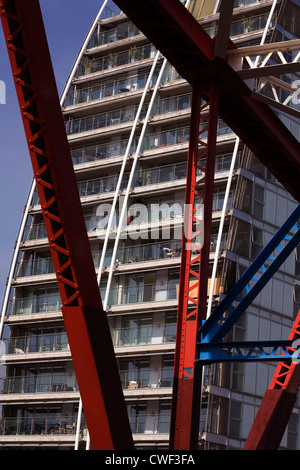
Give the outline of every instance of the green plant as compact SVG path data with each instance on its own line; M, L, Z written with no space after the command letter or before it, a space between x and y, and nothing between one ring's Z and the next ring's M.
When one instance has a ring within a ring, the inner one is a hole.
M243 17L242 22L244 32L250 32L254 29L253 28L254 19L250 17Z
M117 63L117 59L116 55L111 53L108 58L108 60L107 64L109 68L115 67Z
M137 61L135 60L140 60L141 56L141 51L134 46L130 48L129 52L129 56L132 62Z
M89 58L85 57L81 63L81 66L83 75L90 73L91 69L91 62Z

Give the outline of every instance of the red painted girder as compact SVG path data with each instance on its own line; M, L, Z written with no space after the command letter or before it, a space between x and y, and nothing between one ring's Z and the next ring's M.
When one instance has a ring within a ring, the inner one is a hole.
M290 416L296 401L300 383L300 372L299 357L297 356L294 361L289 360L278 364L270 385L264 396L252 426L243 450L277 450L280 444L287 426ZM290 349L296 351L300 337L300 309L299 311L288 339L296 342Z
M225 60L214 56L215 40L211 39L201 26L178 0L130 0L115 0L115 2L188 82L193 86L201 86L204 90L208 90L211 77L216 79L220 92L220 99L219 116L225 121L247 146L273 174L295 199L300 203L300 147L299 143L270 108L266 104L257 102L251 95L251 90ZM231 42L229 47L235 47Z
M170 435L170 448L178 450L197 449L198 443L200 408L199 394L195 392L201 382L199 375L200 369L195 367L197 336L201 323L206 317L207 289L207 282L209 274L209 260L213 194L217 130L218 120L218 90L212 82L210 96L203 95L200 89L193 89L190 133L187 168L187 178L185 200L184 229L182 247L183 245L180 274L176 342L174 364L174 377ZM211 112L206 114L210 106ZM201 137L207 135L207 139Z
M76 181L58 95L42 17L38 0L0 0L0 14L14 79L31 160L61 298L63 315L86 420L90 435L93 450L133 449L133 441L106 314L103 309Z

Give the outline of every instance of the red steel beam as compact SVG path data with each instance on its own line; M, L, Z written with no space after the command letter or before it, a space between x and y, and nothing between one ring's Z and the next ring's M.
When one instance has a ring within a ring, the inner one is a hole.
M215 40L210 37L196 20L178 0L130 0L115 0L115 2L178 71L193 87L201 85L202 89L209 90L210 82L212 77L216 80L220 90L220 96L219 115L251 150L296 200L300 203L300 147L298 142L272 110L264 103L257 102L251 95L252 91L232 68L224 58L215 56ZM235 47L232 42L229 47Z
M194 391L202 381L198 375L201 368L195 368L197 333L202 322L206 317L207 287L208 276L213 193L218 115L219 94L214 82L212 82L209 96L198 88L193 88L190 132L188 156L183 239L182 244L183 248L182 252L177 319L177 332L174 365L174 377L170 435L170 448L178 450L198 449L198 434L200 410L200 395Z
M300 201L300 147L298 142L275 114L268 106L253 99L250 89L228 63L224 48L219 38L211 39L201 26L178 0L130 0L115 0L115 2L177 70L193 87L194 108L199 109L199 102L195 106L197 90L209 91L213 77L219 92L218 112L220 116L273 174L298 202ZM197 322L204 318L205 306L201 303L206 302L205 280L201 275L208 267L208 260L199 258L199 272L195 275L195 260L188 249L183 249L181 266L174 376L173 402L171 422L170 447L174 449L197 448L201 389L201 377L196 377L200 369L194 368L193 364ZM193 167L196 161L194 132L197 127L197 120L192 111L190 144L188 159L186 202L193 200L195 193ZM287 418L290 414L290 408L294 397L286 390L273 390L274 406L268 405L268 423L271 423L279 408ZM195 311L189 312L187 300L191 301L189 280L192 271L198 282L198 299L195 303ZM223 33L227 42L226 34L229 19L223 2L223 10L226 14L223 20ZM213 180L206 183L212 191ZM229 41L229 48L237 47ZM213 106L210 111L214 116L215 110ZM265 421L262 427L268 427ZM187 241L184 235L183 244ZM207 220L209 226L210 213Z
M85 416L91 440L92 448L96 450L133 449L133 441L106 315L103 309L76 181L57 90L41 12L38 0L0 0L0 13L27 141L51 252L62 302L62 310Z
M296 355L295 360L283 361L278 364L270 385L264 396L252 426L243 450L277 450L280 444L293 408L295 404L300 384L300 368L298 355ZM288 339L296 342L290 349L292 352L296 351L300 338L300 309L299 311Z

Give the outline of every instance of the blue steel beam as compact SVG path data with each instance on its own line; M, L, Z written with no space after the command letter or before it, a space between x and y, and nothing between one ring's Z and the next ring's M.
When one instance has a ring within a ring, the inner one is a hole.
M297 222L300 218L300 203L287 220L277 232L237 282L231 290L225 297L207 320L203 324L200 328L201 343L216 342L222 341L224 337L230 330L243 313L295 248L300 241L300 231L297 226ZM241 292L246 289L246 295L241 298ZM272 256L272 255L277 248L278 250L278 256ZM292 236L289 234L293 228L296 233ZM271 261L271 265L265 266L266 261ZM233 302L240 302L234 309ZM250 282L254 283L253 287L248 286ZM280 243L287 241L284 247ZM227 311L229 311L229 316L225 316ZM259 276L259 270L263 272Z
M198 344L199 348L199 357L195 360L202 365L208 364L216 362L241 361L284 361L293 359L298 357L298 350L291 349L294 340L287 340L283 341L279 340L277 341L261 341L239 342L202 343Z

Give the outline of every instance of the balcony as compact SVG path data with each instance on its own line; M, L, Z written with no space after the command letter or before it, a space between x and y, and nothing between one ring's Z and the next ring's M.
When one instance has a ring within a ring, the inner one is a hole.
M261 15L250 16L244 17L231 23L230 36L233 37L239 36L251 33L255 33L260 31L264 29L267 23L268 18L268 14L259 14ZM205 27L205 29L210 36L213 37L217 34L218 29L218 25L213 25L209 27ZM274 27L276 20L275 14L270 24L270 28ZM258 2L252 1L250 3L256 3ZM246 4L245 0L243 3Z
M60 312L61 308L61 301L59 293L39 295L40 296L30 296L23 298L14 299L9 302L8 311L8 316L21 315L27 315L41 313L45 313Z
M123 389L130 390L144 389L171 388L173 385L173 367L168 370L162 368L160 369L144 369L128 370L120 370L120 376Z
M75 106L110 97L116 97L121 94L138 91L144 89L148 79L148 73L141 73L124 77L123 73L121 78L117 76L108 80L86 87L81 86L76 89L71 88L67 95L66 99L63 106L66 107ZM176 71L171 65L166 67L161 80L161 84L166 84L181 79L180 75ZM156 70L153 75L150 85L152 87L156 84L159 72L159 70Z
M46 417L31 416L24 418L20 417L4 418L0 418L0 443L7 444L12 436L18 436L18 443L37 441L41 442L49 442L49 436L51 436L51 443L56 437L58 441L65 440L74 444L77 422L77 417L61 416L56 417L48 416ZM142 434L148 441L157 440L157 434L169 434L170 414L148 414L144 413L136 414L131 413L129 416L130 425L133 434ZM83 423L80 430L80 438L83 439L86 437L86 427ZM144 440L142 436L134 436L134 439Z
M95 59L91 59L87 56L82 60L78 68L76 76L80 77L99 72L123 66L142 61L148 59L154 58L156 51L155 47L152 45L148 45L140 47L133 46L129 50L122 52L116 53L112 53L108 55Z
M39 375L17 376L0 378L0 396L2 400L4 395L40 394L55 394L65 392L78 392L78 387L75 374L59 375L51 375L43 374Z
M104 160L123 157L128 144L128 140L121 140L114 142L110 142L88 147L84 147L80 149L71 151L72 159L74 165L78 165L87 164L94 165L95 162L99 162ZM136 150L137 144L136 140L134 140L131 146L130 151L131 154ZM105 165L108 162L104 162Z
M178 282L165 282L148 284L141 283L130 286L121 286L111 289L109 299L109 305L125 305L150 302L161 302L169 300L177 300L177 288ZM104 288L100 288L102 298L104 298Z
M75 435L76 431L76 421L75 417L64 416L30 417L31 416L24 418L4 418L0 419L0 436L24 435L29 436L34 435L36 440L38 435L45 436L54 435L58 437L61 435ZM81 430L84 431L84 425Z
M173 323L169 322L159 328L156 326L156 331L154 336L154 330L153 325L148 325L134 328L130 327L124 328L117 328L112 330L112 336L114 345L117 349L119 347L140 346L154 344L175 343L176 335L176 322Z
M122 14L122 10L111 1L110 0L106 6L105 6L102 19L108 19Z
M112 42L119 41L125 39L134 37L142 34L140 30L132 23L129 23L124 25L124 24L117 27L104 32L100 33L93 34L89 43L87 47L88 49L97 47L112 43Z
M69 347L66 333L60 333L45 334L25 336L12 337L4 340L6 346L6 350L8 355L14 354L21 355L26 354L45 353L61 351L69 351Z
M109 112L81 118L77 119L73 119L69 120L66 124L66 129L67 135L75 134L92 131L99 129L115 126L122 124L129 124L134 121L137 109L137 106L132 106Z

